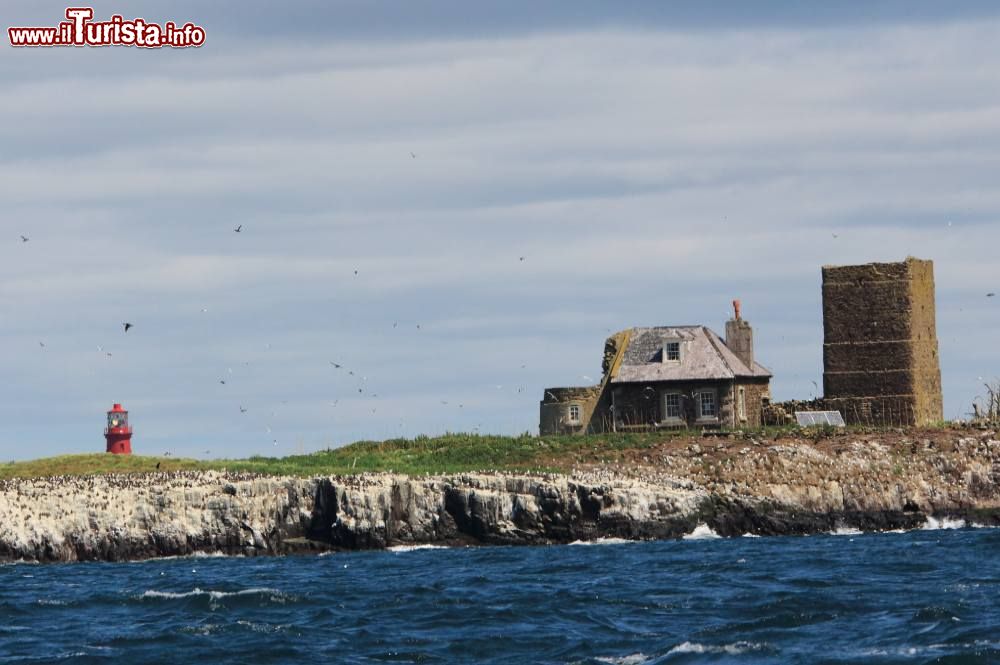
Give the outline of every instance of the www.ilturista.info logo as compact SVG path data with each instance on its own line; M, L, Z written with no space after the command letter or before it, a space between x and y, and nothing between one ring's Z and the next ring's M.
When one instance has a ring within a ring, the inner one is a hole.
M180 26L170 20L164 24L148 23L142 18L126 20L120 15L113 15L109 21L92 21L94 13L91 7L70 7L64 12L67 20L54 27L8 27L8 34L11 45L15 47L94 46L134 46L146 48L160 48L164 47L181 48L202 46L206 39L205 29L190 22Z

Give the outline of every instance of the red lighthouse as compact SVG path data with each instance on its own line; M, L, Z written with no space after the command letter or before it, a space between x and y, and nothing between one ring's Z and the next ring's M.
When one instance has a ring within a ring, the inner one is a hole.
M128 423L128 412L122 408L121 404L115 403L112 409L107 412L107 426L105 430L105 435L107 444L106 452L116 454L131 454L131 440L132 430Z

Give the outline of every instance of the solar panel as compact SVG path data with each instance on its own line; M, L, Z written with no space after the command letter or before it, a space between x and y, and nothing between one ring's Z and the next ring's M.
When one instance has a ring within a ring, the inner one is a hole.
M839 427L844 427L845 423L841 414L839 411L816 411L804 412L796 411L795 416L798 425L804 427L829 425Z

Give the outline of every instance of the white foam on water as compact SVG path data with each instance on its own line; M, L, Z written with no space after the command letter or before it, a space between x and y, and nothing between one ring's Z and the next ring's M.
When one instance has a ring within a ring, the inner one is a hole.
M570 542L569 545L579 546L580 545L588 546L593 545L610 545L627 544L637 542L631 540L619 538L607 537L609 538L600 538L588 541L578 540Z
M398 553L403 552L407 552L419 550L440 549L448 549L447 546L430 544L418 544L414 545L398 545L387 548L389 551Z
M190 591L184 592L175 592L147 590L139 598L178 599L199 596L206 596L214 600L219 600L224 598L249 595L268 595L273 599L283 601L289 598L286 594L276 589L270 588L253 588L236 591L226 591L204 590L197 587Z
M720 538L720 536L706 524L698 524L691 533L683 536L683 539L688 540L713 539Z
M621 657L596 657L595 660L612 665L641 665L649 661L649 657L642 653L633 654Z
M221 558L245 558L244 554L227 554L221 551L207 552L198 551L190 554L182 555L171 555L133 560L126 562L132 564L140 564L144 563L192 559Z
M40 565L40 561L28 560L21 558L16 560L9 560L0 562L0 567L12 566L23 565Z
M285 632L290 626L290 624L280 625L282 624L275 624L259 623L246 620L238 620L236 624L250 629L251 631L259 633L270 633Z
M672 648L667 654L693 653L698 654L720 654L737 655L753 651L759 651L766 648L766 644L748 642L744 641L723 645L706 645L698 643L694 643L686 641Z
M230 555L218 550L213 552L206 552L198 551L191 554L191 558L197 558L195 559L205 558L227 558L231 556L236 557L243 557L244 555L240 554L234 555Z
M861 535L864 533L860 530L852 527L844 527L842 526L837 528L830 532L829 531L830 535Z
M41 606L67 606L69 603L66 601L55 599L38 599L35 603Z
M924 530L959 529L965 528L966 524L965 520L958 518L952 518L944 517L939 519L932 516L928 516L926 522L921 528Z
M758 534L747 532L742 535L742 537L747 538L758 538L762 537Z

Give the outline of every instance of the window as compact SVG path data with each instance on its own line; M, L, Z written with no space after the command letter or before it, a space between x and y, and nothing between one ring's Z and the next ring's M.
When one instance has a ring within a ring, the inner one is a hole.
M568 408L568 418L569 422L574 423L580 422L580 418L581 414L580 406L576 404L571 404Z
M702 391L695 394L698 409L699 419L717 419L716 402L716 395L715 391Z
M667 342L664 344L663 355L664 362L675 362L680 360L680 342Z
M681 420L681 395L678 393L666 393L663 397L663 421L677 421Z
M743 388L742 386L738 388L738 417L742 420L746 420L745 392L744 386Z

